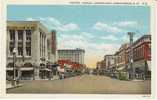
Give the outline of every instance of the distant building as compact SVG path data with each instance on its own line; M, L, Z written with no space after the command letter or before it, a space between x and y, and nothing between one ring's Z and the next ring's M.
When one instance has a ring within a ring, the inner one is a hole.
M48 47L48 59L51 60L49 61L53 63L53 64L57 62L57 43L56 36L56 32L55 30L51 31L50 35L49 33L48 35L48 41L47 39Z
M105 65L106 70L109 70L115 66L113 66L115 62L115 56L113 55L106 55L104 56L105 62L106 67Z
M6 52L7 58L7 69L6 67L7 73L7 77L12 77L13 75L13 50L15 47L17 51L16 56L16 63L17 72L16 74L19 79L35 79L46 78L50 77L50 69L47 65L48 62L53 63L51 59L53 58L47 56L50 54L48 52L50 48L49 47L48 43L49 39L48 35L49 33L46 27L42 25L39 21L8 21L7 24L7 47Z
M104 60L102 60L98 62L97 63L96 65L98 69L105 69L106 65L106 61Z
M124 70L126 71L127 63L128 56L126 52L127 52L127 49L129 45L126 43L124 44L122 44L118 51L115 53L115 62L116 70L123 71L121 70L125 71Z
M101 61L100 61L96 63L96 68L99 69L100 69L102 65L101 66Z
M58 60L69 60L73 62L79 63L80 64L84 64L84 60L85 50L81 49L76 48L78 49L66 49L58 50Z

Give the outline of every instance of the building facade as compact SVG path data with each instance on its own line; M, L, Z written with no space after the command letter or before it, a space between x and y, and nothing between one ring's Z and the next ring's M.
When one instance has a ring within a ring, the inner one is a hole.
M104 60L100 60L102 61L97 62L96 66L98 70L99 69L105 69L106 65L106 61Z
M115 53L115 62L116 70L121 71L126 71L127 64L128 62L127 63L128 56L126 52L127 52L127 49L129 45L126 43L124 44L122 44L118 51Z
M115 63L115 56L113 55L106 55L104 56L106 67L105 65L106 70L109 70L113 68L115 66L113 66Z
M98 62L97 62L96 66L97 72L98 74L102 75L106 72L104 72L106 68L106 60L104 60L106 59L102 60Z
M150 78L151 76L151 35L144 35L141 37L133 43L133 67L134 73L136 78ZM129 53L130 51L128 47L127 52L127 56L129 56ZM128 57L127 62L129 65L129 59Z
M48 46L47 45L48 49L47 47L48 51L48 58L50 61L48 62L51 62L51 65L57 62L57 44L56 35L56 31L54 30L52 30L50 34L48 34L47 44Z
M80 64L84 64L84 60L85 50L81 49L77 49L79 48L75 49L66 49L58 50L58 60L70 60L71 62L75 62Z
M13 75L13 53L14 47L16 50L16 60L15 64L16 70L16 76L20 79L38 79L50 77L50 70L48 66L47 65L48 61L51 61L52 57L48 58L48 50L49 46L47 42L48 42L48 33L49 33L46 27L42 25L39 21L8 21L7 24L7 47L6 52L7 58L7 69L6 67L7 73L7 77L12 77Z

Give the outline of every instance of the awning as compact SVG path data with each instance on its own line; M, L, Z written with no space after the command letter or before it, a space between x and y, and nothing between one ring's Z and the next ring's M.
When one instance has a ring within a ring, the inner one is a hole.
M121 71L125 69L125 67L123 66L116 69L119 71Z
M47 71L52 71L50 69L46 68L44 69Z
M35 69L32 67L27 67L29 68L23 67L19 69L22 71L33 71Z
M6 68L7 71L12 71L13 70L12 66L11 68Z
M57 71L61 72L65 72L64 68L57 67Z
M21 71L30 71L34 70L33 67L23 67L18 69ZM13 68L6 68L7 71L13 71Z
M143 61L137 61L133 63L133 67L136 68L138 68L143 69L145 65L145 62Z

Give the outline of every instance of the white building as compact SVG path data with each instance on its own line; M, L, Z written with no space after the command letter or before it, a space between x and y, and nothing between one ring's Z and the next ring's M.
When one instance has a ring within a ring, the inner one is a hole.
M105 61L106 68L105 66L106 70L107 70L115 66L113 66L115 62L115 56L113 55L105 55L105 57L104 58L106 62Z
M46 27L42 25L39 21L8 21L7 24L7 47L6 51L7 57L7 75L8 77L12 77L13 75L13 50L15 47L17 51L16 56L16 65L17 71L16 75L18 78L25 79L37 79L50 77L50 70L47 64L52 58L50 57L52 56L48 57L49 53L48 55L49 46L47 42L48 42L48 35L49 33ZM54 55L51 53L50 53L50 55Z
M76 48L78 49L66 49L58 50L58 60L69 60L73 62L79 63L80 64L84 64L84 60L85 50L81 49Z

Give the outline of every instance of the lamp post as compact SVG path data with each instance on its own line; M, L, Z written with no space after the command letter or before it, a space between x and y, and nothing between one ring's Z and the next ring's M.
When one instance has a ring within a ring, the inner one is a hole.
M17 51L15 47L13 50L13 84L15 87L16 83L16 53Z
M133 61L133 35L136 34L132 32L128 32L128 33L130 40L130 49L129 58L130 72L131 77L129 78L134 79L134 74Z

